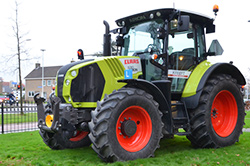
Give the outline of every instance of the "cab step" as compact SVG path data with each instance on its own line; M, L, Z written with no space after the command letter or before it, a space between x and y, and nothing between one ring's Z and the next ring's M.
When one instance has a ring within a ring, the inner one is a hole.
M179 136L183 136L190 135L192 133L190 132L176 132L178 133L174 133Z

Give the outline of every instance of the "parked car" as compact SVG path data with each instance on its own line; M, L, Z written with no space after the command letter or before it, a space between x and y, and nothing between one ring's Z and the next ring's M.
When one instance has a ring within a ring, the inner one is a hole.
M0 103L4 102L9 100L9 98L5 96L0 96Z

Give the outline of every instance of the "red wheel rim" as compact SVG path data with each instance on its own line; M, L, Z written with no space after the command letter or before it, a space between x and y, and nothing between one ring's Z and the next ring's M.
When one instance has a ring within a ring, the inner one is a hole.
M130 152L135 152L139 151L145 147L149 141L152 133L152 122L150 117L147 111L141 107L137 106L130 106L122 112L117 121L116 128L116 134L119 144L126 150ZM128 136L123 133L121 129L123 123L129 120L136 124L136 130L133 136Z
M228 90L224 90L219 93L216 96L213 102L211 112L211 117L212 125L214 130L218 135L222 137L226 137L230 135L234 130L237 122L238 114L238 110L236 101L234 97L231 92L227 91Z
M77 142L75 141L80 141L81 140L87 136L89 132L79 131L77 131L77 134L71 138L70 137L70 141Z

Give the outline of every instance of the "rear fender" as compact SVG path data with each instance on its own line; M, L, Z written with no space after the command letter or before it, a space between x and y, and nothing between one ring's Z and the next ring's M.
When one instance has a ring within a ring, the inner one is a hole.
M205 65L201 63L200 65L207 66L203 68L204 74L199 78L201 79L195 79L194 76L197 75L198 71L196 73L196 69L194 70L189 79L184 89L182 96L182 101L184 101L185 102L188 109L193 109L197 107L198 105L199 99L201 95L203 89L205 85L208 80L212 75L221 74L226 74L230 75L237 80L237 84L241 85L245 85L246 83L246 81L244 77L237 67L229 63L217 63L213 65L210 63L206 61L205 64ZM192 85L197 85L195 86L190 86ZM199 65L196 67L200 67Z

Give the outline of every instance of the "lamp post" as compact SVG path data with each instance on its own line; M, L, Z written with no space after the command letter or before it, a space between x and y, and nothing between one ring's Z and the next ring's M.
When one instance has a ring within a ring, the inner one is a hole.
M44 51L47 51L45 49L41 49L42 53L42 95L40 96L44 97L44 89L43 85L44 79Z

